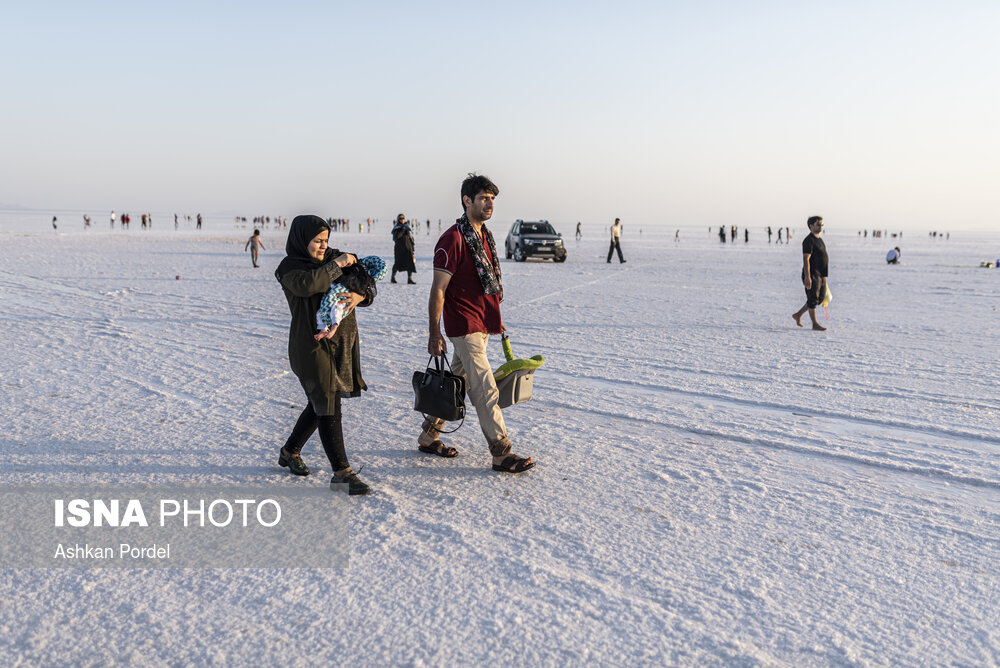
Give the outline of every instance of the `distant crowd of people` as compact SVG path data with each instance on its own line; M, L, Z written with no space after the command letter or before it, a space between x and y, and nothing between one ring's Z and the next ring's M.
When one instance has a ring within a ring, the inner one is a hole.
M785 228L777 227L777 244L784 244L786 239L790 240L791 236L790 228L786 227ZM740 231L739 226L731 225L728 231L728 239L730 243L735 243ZM720 243L727 244L727 231L725 226L720 226L717 233ZM743 242L748 244L750 235L749 228L744 227L742 231ZM769 244L772 243L774 231L770 225L766 229ZM679 242L680 236L680 230L676 230L674 238L675 242ZM712 228L710 225L707 230L712 234Z
M275 216L272 220L272 216L257 216L252 218L251 223L255 226L265 227L271 224L273 219L276 228L287 228L288 223L286 218L279 216ZM238 224L246 224L248 221L245 216L236 216L234 221Z
M109 216L109 223L112 230L118 228L124 230L130 229L131 223L131 214L127 212L117 213L112 209ZM287 228L288 223L287 219L280 216L257 216L252 218L253 226L265 227L273 223L276 228ZM202 229L203 217L200 212L194 215L186 214L181 215L174 213L173 218L174 229L179 229L181 222L193 222L196 229ZM142 230L152 229L153 219L152 213L141 213L139 221ZM84 230L92 228L93 220L89 215L83 214ZM249 220L244 216L235 216L234 219L237 224L246 224ZM53 228L57 230L57 217L53 216L52 222Z
M117 225L121 230L126 230L130 229L131 219L131 214L127 212L123 212L119 214L114 210L111 210L109 217L110 229L115 230ZM147 230L152 228L153 220L152 214L148 213L140 213L140 225L142 230ZM196 229L201 229L203 220L202 216L199 212L194 218L190 215L184 215L185 221L194 221L196 225ZM88 214L83 214L84 230L92 228L92 219ZM180 218L178 214L174 214L174 228L179 229ZM56 221L57 217L53 216L52 223L54 229L57 229Z
M351 232L353 229L349 219L345 218L327 218L325 221L330 228L331 232ZM357 227L357 233L371 233L379 222L378 218L367 218L363 221L359 221ZM421 225L419 220L410 220L406 222L413 234L419 233ZM425 226L427 235L431 234L431 219L425 219ZM441 231L442 223L441 219L437 220L437 231ZM393 221L394 227L397 221Z
M879 239L890 236L893 238L902 237L902 232L894 232L890 234L888 230L877 230L873 229L870 236L874 239ZM868 238L868 229L863 230L858 230L858 237Z

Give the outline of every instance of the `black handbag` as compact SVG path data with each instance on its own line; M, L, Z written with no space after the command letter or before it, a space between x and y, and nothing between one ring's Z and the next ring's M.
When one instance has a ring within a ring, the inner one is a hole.
M465 379L452 373L446 356L431 356L425 370L414 372L412 380L415 395L414 410L422 413L426 419L431 417L449 421L464 420L465 412L464 404L466 392ZM431 359L435 363L432 369Z

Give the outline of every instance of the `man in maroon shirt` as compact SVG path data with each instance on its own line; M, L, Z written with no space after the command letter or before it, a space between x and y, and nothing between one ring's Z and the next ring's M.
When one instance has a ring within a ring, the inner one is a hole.
M504 332L500 309L502 294L501 270L492 233L484 224L492 216L494 200L499 190L487 177L471 174L461 186L461 199L465 214L439 238L435 250L433 264L434 269L428 307L429 317L428 351L432 356L447 354L447 343L439 325L443 316L445 333L454 347L451 371L465 377L468 394L476 410L480 425L493 457L493 470L517 474L534 466L532 459L513 454L499 405L499 394L486 353L489 335ZM437 419L425 420L418 441L420 451L445 457L457 456L455 448L445 446L438 438L445 421Z

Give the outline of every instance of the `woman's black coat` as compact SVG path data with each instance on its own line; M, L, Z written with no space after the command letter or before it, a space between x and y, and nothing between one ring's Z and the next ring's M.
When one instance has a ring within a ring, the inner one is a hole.
M310 257L307 249L309 242L324 229L329 229L324 221L316 216L298 216L293 220L286 245L286 258L280 263L275 275L282 287L291 315L288 346L289 362L292 370L298 378L315 412L320 416L333 414L336 395L343 397L356 397L367 388L361 374L358 330L354 310L344 318L332 338L315 341L314 336L317 331L316 316L322 298L343 271L332 259L342 254L340 250L328 248L322 263ZM362 302L359 306L368 306L371 302Z

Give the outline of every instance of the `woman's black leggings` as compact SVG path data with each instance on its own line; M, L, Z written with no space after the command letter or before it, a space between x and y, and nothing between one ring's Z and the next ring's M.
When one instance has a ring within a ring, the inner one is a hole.
M293 429L284 446L285 451L291 453L299 453L307 441L318 428L321 442L334 471L342 470L349 467L348 461L345 449L342 428L340 396L336 396L334 407L334 414L329 416L318 416L309 402L300 415Z

